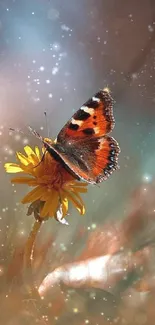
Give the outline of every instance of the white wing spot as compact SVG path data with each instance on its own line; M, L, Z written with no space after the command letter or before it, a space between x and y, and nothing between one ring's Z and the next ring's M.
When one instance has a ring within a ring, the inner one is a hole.
M96 97L92 97L93 102L94 101L97 101L99 104L100 100L100 99Z
M73 117L71 120L72 125L73 124L76 124L80 126L83 124L83 121L77 120L76 121Z
M98 133L100 131L99 127L95 127L94 129L95 133Z
M86 106L82 106L81 109L82 110L90 114L90 115L94 114L94 109L92 108L90 108Z

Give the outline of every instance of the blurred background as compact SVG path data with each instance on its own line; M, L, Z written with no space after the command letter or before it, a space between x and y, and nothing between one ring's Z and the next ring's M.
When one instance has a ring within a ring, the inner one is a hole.
M35 145L40 143L33 136L29 135L26 126L30 125L44 136L47 136L46 122L44 118L44 111L47 112L50 135L53 139L65 123L80 106L100 88L109 87L115 100L114 113L116 123L113 135L120 144L121 152L119 159L120 170L116 172L105 182L98 187L90 186L88 193L84 197L86 204L86 215L82 217L71 207L68 219L70 226L66 227L51 219L43 225L40 234L40 241L44 244L44 240L53 236L55 245L59 254L71 250L78 232L83 231L87 234L105 222L112 220L123 220L135 207L135 192L140 189L141 197L140 206L143 201L143 190L149 201L151 194L151 205L147 205L146 214L155 213L154 188L150 187L155 177L155 28L155 4L153 0L130 1L112 0L65 0L0 0L0 7L0 177L0 277L2 280L12 260L14 252L26 239L33 224L33 217L26 216L27 208L22 206L20 201L26 192L26 186L11 185L9 176L4 172L4 162L15 162L15 151L22 151L25 144ZM77 255L83 248L82 240L76 239L73 256ZM3 293L0 299L6 300L11 286L6 284L3 288ZM26 135L10 132L9 127L22 129ZM15 324L9 317L2 320L2 324ZM26 324L27 318L27 314L18 324ZM57 257L56 253L51 256L57 266ZM46 268L42 274L47 274ZM147 325L147 319L142 323ZM50 247L48 253L50 257Z

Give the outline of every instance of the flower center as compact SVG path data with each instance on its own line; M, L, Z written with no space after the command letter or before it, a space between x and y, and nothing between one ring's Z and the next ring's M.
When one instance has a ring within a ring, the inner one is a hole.
M54 189L57 191L58 191L62 188L64 184L74 179L72 175L70 175L60 163L55 160L47 153L45 156L45 158L36 169L35 177L39 185L46 186L49 190Z

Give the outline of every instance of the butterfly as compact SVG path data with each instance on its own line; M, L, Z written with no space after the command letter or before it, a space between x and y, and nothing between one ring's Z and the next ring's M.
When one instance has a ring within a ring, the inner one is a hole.
M120 151L119 145L115 139L108 134L113 130L115 123L113 112L113 100L108 89L105 88L96 93L95 95L82 105L80 109L74 114L61 130L53 144L49 143L35 131L30 127L31 132L38 138L40 139L51 156L56 160L70 173L78 180L82 180L91 184L97 184L107 179L118 166L117 162Z

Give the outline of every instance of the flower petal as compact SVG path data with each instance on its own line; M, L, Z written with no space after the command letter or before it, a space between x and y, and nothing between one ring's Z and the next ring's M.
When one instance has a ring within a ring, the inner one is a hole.
M80 186L84 187L89 185L85 182L75 181L75 180L69 183L73 186L80 187L82 187Z
M29 165L29 159L22 154L23 153L18 152L16 153L17 157L21 163L25 166Z
M50 198L44 203L43 207L40 212L40 216L41 218L45 218L45 217L49 216L49 210L51 202Z
M40 199L43 194L45 190L44 187L37 186L37 187L30 192L23 198L22 202L23 204L28 203L30 203Z
M57 211L59 199L59 195L57 191L53 190L52 190L50 194L41 211L40 214L41 217L46 217L48 215L52 217L53 217L56 211Z
M47 201L50 196L51 198L52 193L52 189L49 193L49 190L46 188L43 194L40 199L43 201Z
M84 204L84 203L81 197L77 191L76 191L72 193L74 193L74 194L80 202L83 206Z
M31 186L37 186L37 183L35 179L31 177L18 177L11 179L11 183L22 184L27 184Z
M84 205L80 207L81 208L76 207L80 214L83 215L85 214L85 206Z
M39 161L41 160L40 150L39 150L38 146L35 146L35 150L36 156L37 156Z
M50 207L49 215L53 217L56 212L58 208L59 202L60 196L59 198L59 194L56 190L55 192L56 192L52 199L52 203Z
M23 171L23 173L30 174L28 175L33 175L33 170L34 166L31 164L33 163L29 163L28 165L25 165L21 163L21 167Z
M63 215L64 216L67 214L68 210L68 200L66 196L65 194L64 196L64 194L61 190L60 195L61 202Z
M31 147L27 146L24 147L25 152L27 155L29 162L30 163L32 163L32 165L36 165L40 162L39 161L38 157Z
M74 194L76 198L80 201L82 208L82 214L81 212L82 215L85 214L85 206L83 201L81 197L78 192L75 192Z
M80 197L80 202L78 201L75 195L76 194L74 194L70 192L65 190L64 192L66 193L66 197L71 201L72 201L72 202L75 207L80 213L82 216L85 212L85 207L83 202L81 198Z
M73 187L69 189L71 190L71 191L75 193L79 193L77 192L82 193L86 193L87 192L87 188L77 187Z
M35 154L33 150L30 146L29 147L28 145L24 147L24 150L28 157L31 155L34 155Z
M23 170L18 164L12 163L5 163L4 167L7 173L16 173L23 172Z
M38 157L34 154L30 156L29 157L29 162L33 164L34 168L36 165L36 168L39 162Z
M63 216L65 216L67 214L68 210L68 200L69 199L65 198L62 200L62 206Z

